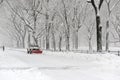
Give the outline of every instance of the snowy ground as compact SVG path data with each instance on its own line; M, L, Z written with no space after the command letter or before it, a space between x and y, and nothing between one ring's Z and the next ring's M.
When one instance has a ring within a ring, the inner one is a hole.
M120 57L113 54L105 53L107 54L85 54L81 53L63 52L52 52L44 51L43 54L26 54L26 52L25 50L13 49L9 49L4 52L1 49L0 52L0 80L120 80Z

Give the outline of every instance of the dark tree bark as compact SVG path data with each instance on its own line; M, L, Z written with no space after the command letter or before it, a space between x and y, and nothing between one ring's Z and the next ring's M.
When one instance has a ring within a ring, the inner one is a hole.
M67 12L66 5L65 6L64 0L62 0L64 11L63 9L64 13L64 17L66 25L66 50L69 51L70 49L70 25L69 25Z
M30 47L30 34L28 29L28 37L27 37L28 39L27 44L28 42L28 47Z
M56 51L56 47L55 38L55 36L53 32L52 34L53 46L54 51Z
M49 25L48 21L49 17L48 13L46 11L46 29L45 27L46 31L46 50L49 50Z
M62 36L59 36L59 51L63 50L61 49L62 41Z
M96 30L97 34L96 37L97 35L97 51L100 52L102 51L102 29L100 15L99 16L100 12L100 9L103 2L103 0L101 0L99 1L99 5L95 5L95 1L93 0L91 0L91 3L95 11L96 17L96 28L97 32ZM98 8L96 7L99 6Z
M107 21L106 24L106 51L110 50L109 49L109 31L108 33L109 25L109 21Z
M78 44L79 46L78 41L78 29L75 33L75 48L77 51L78 48Z
M92 47L91 38L89 38L89 50L90 54L92 51Z
M55 31L54 22L53 24L56 14L57 13L54 13L51 19L52 23L51 24L51 30L52 40L53 50L56 51L56 46L55 35Z
M102 26L100 26L100 16L96 16L96 21L97 33L97 51L100 52L102 51Z

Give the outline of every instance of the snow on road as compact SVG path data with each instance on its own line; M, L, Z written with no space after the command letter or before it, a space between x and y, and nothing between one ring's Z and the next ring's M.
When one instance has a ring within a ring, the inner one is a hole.
M33 67L29 67L29 65L28 65L24 62L16 57L12 54L11 55L12 51L9 50L4 52L0 51L0 80L51 80L50 77L47 76L41 73L39 69L38 71L38 69Z
M10 49L4 52L0 51L0 80L39 80L120 80L120 57L112 54L87 54L67 52L54 52L44 51L43 54L26 54L26 51L24 50L20 50Z

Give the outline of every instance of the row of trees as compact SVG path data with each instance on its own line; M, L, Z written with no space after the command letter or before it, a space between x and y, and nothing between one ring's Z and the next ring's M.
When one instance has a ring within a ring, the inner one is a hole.
M120 0L114 0L116 1L110 0L87 0L89 1L83 0L14 0L8 1L10 0L5 0L5 4L7 8L10 13L9 15L10 15L9 19L10 23L8 27L7 28L8 36L10 36L12 40L16 41L17 48L18 47L25 47L27 42L28 47L32 44L37 45L44 49L51 50L49 49L56 50L60 50L64 49L69 51L71 49L70 48L78 50L80 41L79 38L82 36L78 33L85 28L86 33L89 46L89 50L92 51L92 41L93 35L96 35L97 50L98 52L102 51L102 44L103 46L102 37L103 39L102 32L102 27L106 27L106 33L105 37L106 42L105 47L106 45L106 51L109 50L109 46L110 40L109 36L110 32L110 27L114 26L114 30L115 30L118 36L120 43L120 38L119 23L120 19L119 16L114 13L113 14L114 9L118 9L118 5ZM106 12L108 15L104 16L100 13L104 12L100 9L104 9L103 8L107 9ZM101 20L102 19L107 17L107 20L104 19L105 23L106 21L106 26L101 26L104 25ZM116 38L115 33L111 34ZM114 16L114 21L110 18ZM73 44L70 43L72 42Z

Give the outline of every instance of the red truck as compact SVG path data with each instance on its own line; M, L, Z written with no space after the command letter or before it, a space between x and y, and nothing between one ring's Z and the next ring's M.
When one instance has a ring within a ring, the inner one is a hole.
M28 55L29 54L34 54L32 53L38 54L42 54L42 49L41 51L39 47L34 45L35 46L30 46L27 50Z

